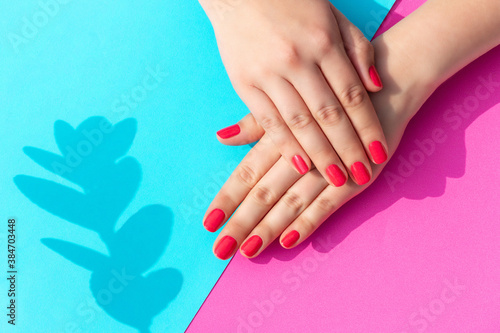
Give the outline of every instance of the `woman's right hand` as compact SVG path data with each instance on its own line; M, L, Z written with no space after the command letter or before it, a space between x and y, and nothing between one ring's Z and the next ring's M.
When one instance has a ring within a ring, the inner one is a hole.
M429 0L416 11L374 41L374 47L381 60L377 65L386 84L383 91L370 97L378 112L378 117L387 136L389 155L393 154L407 124L423 103L439 85L463 67L481 55L500 44L500 21L498 17L500 6L499 0L484 0L482 7L467 0L458 0L452 3L445 0ZM220 259L229 259L240 245L243 256L255 257L275 238L282 234L281 243L286 248L294 247L305 239L332 213L340 206L365 188L349 184L341 188L329 187L316 171L299 178L284 162L265 135L245 158L220 191L210 206L204 220L205 229L215 232L235 213L215 240L214 252ZM242 123L243 131L235 137L222 141L227 144L241 144L257 140L262 134L255 121L248 117ZM373 174L378 175L382 166L375 166ZM470 25L459 25L466 17Z
M387 160L387 142L366 89L374 93L382 89L382 83L375 69L374 52L371 44L357 28L326 0L263 0L222 2L211 0L201 0L214 28L220 53L232 84L255 118L275 144L286 162L290 163L300 174L305 174L314 166L329 183L336 186L344 186L349 176L359 185L365 184L372 178L371 163L380 164ZM227 139L239 131L238 124L217 132L220 139Z

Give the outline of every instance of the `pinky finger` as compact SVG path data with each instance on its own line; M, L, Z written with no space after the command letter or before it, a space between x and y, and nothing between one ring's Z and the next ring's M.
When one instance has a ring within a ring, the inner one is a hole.
M337 9L332 4L331 6L332 10L337 19L347 55L351 61L366 89L371 92L378 92L384 87L375 65L375 58L374 49L371 43L355 25L351 22Z

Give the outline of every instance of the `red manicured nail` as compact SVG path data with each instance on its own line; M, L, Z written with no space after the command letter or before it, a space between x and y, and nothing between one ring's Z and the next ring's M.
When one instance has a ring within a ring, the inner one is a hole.
M295 244L298 240L300 238L300 234L296 231L294 230L290 232L283 238L282 243L285 248L289 248Z
M358 185L362 185L367 183L370 179L370 176L367 169L366 168L361 162L355 162L351 167L351 171L355 179L354 179Z
M347 178L338 166L334 164L331 164L326 170L326 172L329 178L335 186L339 187L345 184Z
M223 139L227 139L237 135L239 134L241 130L239 125L237 124L230 126L220 130L217 133L217 135Z
M236 240L233 237L225 235L219 242L216 247L214 251L217 257L223 260L225 260L231 257L231 255L235 249L237 244Z
M262 239L258 235L254 235L251 237L245 242L243 244L241 247L241 250L246 256L251 257L256 254L261 247L263 243Z
M306 174L309 170L308 166L300 155L297 155L293 157L292 161L298 172L302 175Z
M372 156L373 160L376 164L380 164L386 161L387 159L387 155L380 141L375 141L369 144L369 149Z
M211 232L215 232L225 218L225 213L220 209L214 209L207 217L204 222L204 226L207 230Z
M369 69L369 74L373 83L378 87L383 87L380 77L375 67L373 66L372 65Z

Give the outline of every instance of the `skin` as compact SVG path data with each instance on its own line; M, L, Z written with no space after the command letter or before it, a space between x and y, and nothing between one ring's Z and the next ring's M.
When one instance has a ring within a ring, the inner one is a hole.
M473 60L500 44L500 2L496 0L485 0L477 2L458 0L451 2L444 0L429 0L420 8L375 40L373 44L379 60L377 64L385 84L384 91L370 95L387 138L389 157L394 153L408 123L424 102L440 84ZM275 239L281 236L280 241L292 230L298 231L301 237L291 247L295 247L308 237L333 213L347 201L364 190L380 173L384 165L373 166L374 177L371 182L361 187L351 182L340 188L329 186L316 169L301 178L292 172L266 134L248 154L228 180L209 207L208 212L215 208L223 209L227 218L236 212L215 240L214 247L222 237L228 235L234 238L239 246L253 235L259 235L264 243L253 257L257 256ZM259 139L263 132L253 117L249 114L240 122L242 129L241 135L222 142L231 145L244 144Z
M326 172L329 166L336 165L347 179L350 175L355 180L350 168L356 162L361 162L371 175L371 156L369 144L378 140L387 151L384 134L366 90L374 92L383 88L376 85L370 75L370 67L374 65L374 54L372 45L357 28L326 0L255 0L251 1L229 0L199 0L213 26L222 60L235 90L277 147L286 162L293 166L294 156L301 156L309 171L313 163L324 178L333 185Z

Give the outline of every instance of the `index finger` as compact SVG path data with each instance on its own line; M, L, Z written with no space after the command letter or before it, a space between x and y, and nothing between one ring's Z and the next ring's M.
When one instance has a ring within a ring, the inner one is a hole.
M203 224L206 229L211 232L217 231L220 226L224 224L255 185L279 159L280 155L271 141L267 133L249 152L230 176L210 205L205 215Z

